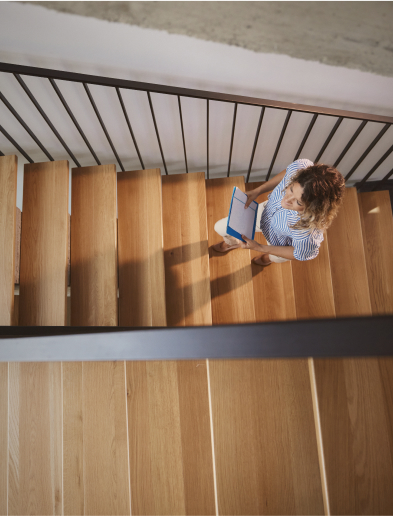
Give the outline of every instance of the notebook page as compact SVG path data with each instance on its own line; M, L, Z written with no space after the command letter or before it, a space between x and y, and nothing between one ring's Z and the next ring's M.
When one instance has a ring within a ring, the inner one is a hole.
M247 195L240 190L237 187L233 199L232 208L228 225L234 230L245 236L250 239L252 239L252 234L255 216L255 212L257 208L257 204L253 203L246 209L243 208L247 200Z

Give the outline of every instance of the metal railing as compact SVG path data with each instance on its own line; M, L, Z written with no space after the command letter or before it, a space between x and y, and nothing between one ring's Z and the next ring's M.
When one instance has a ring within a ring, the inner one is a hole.
M141 360L221 358L238 358L380 356L393 355L393 316L381 316L255 324L189 328L51 327L0 327L0 361L103 360ZM76 166L80 166L78 160L56 129L23 80L23 75L48 79L59 99L84 141L96 164L101 165L100 161L55 81L60 80L83 84L88 99L95 113L120 168L124 171L124 167L109 134L90 90L89 85L104 86L115 90L142 168L145 166L121 92L128 89L146 92L165 173L168 172L152 100L151 93L177 96L186 173L189 172L181 99L186 97L206 100L206 166L209 179L209 146L210 102L215 101L230 103L234 106L227 174L230 175L238 105L249 105L261 110L248 167L246 181L249 182L266 108L286 111L286 116L265 180L269 179L293 112L309 113L313 115L294 158L298 159L319 117L338 117L337 121L313 161L318 161L345 119L360 120L360 124L334 162L334 167L339 164L369 122L376 122L383 126L345 177L349 179L393 124L393 118L383 116L220 93L167 86L31 67L0 63L0 71L13 75L53 132ZM50 160L55 160L14 107L0 91L0 99ZM358 188L367 181L393 151L392 144L358 184ZM1 124L0 131L29 162L34 162ZM376 184L384 184L393 174L392 170Z
M231 103L234 107L227 175L230 175L238 105L248 105L260 108L260 115L248 168L246 182L249 182L257 146L266 108L283 110L287 113L265 180L269 179L284 138L292 113L297 112L314 114L294 158L298 159L319 117L339 117L313 161L317 163L345 119L361 120L360 124L340 154L333 163L337 167L368 123L375 122L382 124L381 129L345 177L346 181L350 178L393 124L393 117L384 116L305 105L206 91L182 88L75 73L4 63L0 63L0 72L13 74L25 92L47 123L67 153L77 166L81 165L58 132L23 80L22 75L44 78L48 79L58 97L90 151L96 163L101 163L76 118L58 87L55 81L60 80L83 84L85 91L115 157L122 171L124 167L109 134L88 85L98 85L115 89L142 168L145 167L121 93L122 89L143 91L147 93L152 119L165 173L169 174L163 150L151 95L153 93L177 96L184 154L186 172L188 172L187 154L181 103L182 97L187 97L206 100L206 158L207 178L209 178L209 102L216 101ZM49 160L55 160L35 135L14 107L0 91L0 99L43 151ZM358 189L368 180L393 151L393 143L357 185ZM0 131L30 163L34 162L1 124ZM377 183L386 183L393 174L393 169Z

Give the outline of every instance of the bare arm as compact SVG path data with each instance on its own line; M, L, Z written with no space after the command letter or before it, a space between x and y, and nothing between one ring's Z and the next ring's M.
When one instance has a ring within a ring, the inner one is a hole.
M245 193L248 198L244 208L247 208L254 199L255 201L257 197L263 193L271 191L279 184L285 175L286 171L285 169L262 185L253 190Z
M251 249L263 253L269 253L269 254L290 260L295 260L294 253L294 246L272 246L260 244L254 240L249 240L246 236L242 235L242 238L247 242L245 243L241 242L241 247L247 249Z

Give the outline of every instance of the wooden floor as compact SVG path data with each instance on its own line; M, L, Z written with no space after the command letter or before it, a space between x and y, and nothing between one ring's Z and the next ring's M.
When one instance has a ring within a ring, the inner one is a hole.
M221 360L142 362L25 363L0 364L0 515L43 514L75 515L280 514L393 514L393 359ZM250 190L258 184L245 185L242 177L205 181L204 172L160 177L159 169L118 174L118 227L116 231L116 175L109 165L73 170L73 202L71 222L71 296L68 300L74 324L90 325L117 324L128 326L192 326L393 313L392 297L393 285L393 219L385 192L358 195L354 189L347 188L344 207L326 235L317 260L276 264L263 269L250 263L254 253L240 249L222 255L210 247L222 239L214 232L215 221L226 216L233 186ZM9 325L14 321L19 305L19 321L32 325L52 317L46 324L64 324L66 316L68 217L61 196L35 208L34 197L45 191L61 191L56 184L66 172L57 162L51 174L42 176L23 192L30 232L22 227L20 295L13 309L9 299ZM40 255L60 248L53 271L39 269ZM14 224L12 187L4 202L11 206L10 224ZM9 173L10 162L0 158L0 173ZM8 298L15 279L11 272L9 288L0 293ZM57 299L46 312L48 291ZM36 230L40 217L45 220L45 232ZM39 276L45 274L44 291L40 290ZM12 251L1 263L13 263ZM116 295L117 275L119 279L119 301ZM50 241L45 234L61 237ZM264 243L261 233L255 238Z

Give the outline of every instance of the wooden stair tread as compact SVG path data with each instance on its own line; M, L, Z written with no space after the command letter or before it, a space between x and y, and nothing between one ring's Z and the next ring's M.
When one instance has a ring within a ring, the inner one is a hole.
M102 165L72 169L71 242L71 326L102 326L118 326L117 305L117 282L116 185L116 170L115 165Z
M14 314L14 280L15 258L15 239L16 217L17 164L17 156L0 156L0 240L1 244L0 255L0 325L12 325Z
M338 214L328 231L329 254L336 314L338 317L371 315L371 306L368 286L366 265L360 216L356 188L347 188L343 204L340 209Z
M358 196L362 224L363 238L366 243L365 248L367 271L371 301L372 311L373 315L393 314L393 225L392 210L388 191L361 193Z
M296 312L293 283L291 261L263 268L252 263L254 301L256 318L256 322L261 322L285 320L296 320ZM263 181L245 184L246 192L250 191L262 185ZM255 232L255 240L261 244L266 245L267 243L265 238L261 232ZM256 201L259 204L267 200L268 192L259 196ZM251 251L251 260L261 254L255 251Z
M164 249L165 265L165 279L167 314L167 326L209 325L212 323L210 293L208 249L206 219L206 195L204 179L204 173L197 173L162 176Z
M323 513L323 502L307 360L286 361L274 360L209 360L217 477L218 509L220 514L266 514ZM217 243L222 239L214 233L214 222L227 215L233 187L237 186L244 191L243 177L208 181L208 200L209 244ZM228 272L236 272L241 267L250 269L250 255L248 251L236 250L221 256L211 251L211 283L222 279L224 289L228 279ZM218 295L212 299L213 309L213 323L244 322L239 314L244 314L244 307L233 308L224 304ZM269 301L268 282L253 280L259 291L253 291L249 273L248 294L251 301ZM287 264L275 264L262 272L274 276ZM226 304L238 304L237 289L229 290ZM255 311L262 315L259 320L268 320L269 312L261 307ZM273 318L283 318L279 308L274 307ZM283 288L281 273L274 281ZM286 497L280 497L283 483L286 487ZM267 443L279 442L280 451ZM234 320L227 317L226 310L231 314L236 314ZM291 314L294 319L294 305L292 300ZM214 312L215 301L218 305Z
M149 362L127 362L127 395L132 511L136 514L215 514L213 467L206 361L155 361ZM211 314L204 173L162 176L162 192L167 320L168 326L211 325Z
M212 297L212 316L213 324L227 324L255 322L255 314L253 298L252 276L250 250L238 249L225 253L218 253L212 250L211 246L223 240L214 230L215 223L220 219L228 216L230 202L235 185L244 192L244 177L231 177L220 179L206 180L207 215L208 219L208 234L211 289Z
M392 405L393 387L393 359L351 359L314 359L314 365L325 466L330 509L332 514L387 514L393 511L393 498L390 487L393 482L393 467L387 450L393 447L393 437L389 428L393 413ZM335 305L338 316L352 316L371 315L371 307L363 239L360 216L356 189L348 188L343 206L328 232L329 252Z
M130 481L129 477L125 385L125 362L65 362L63 366L64 428L64 504L70 514L77 514L83 504L84 514L125 514L130 512ZM84 326L117 325L117 242L116 219L116 165L102 165L91 167L73 168L72 174L71 259L71 325Z
M66 319L66 279L67 257L68 196L69 180L69 166L68 161L60 161L30 164L26 164L24 170L23 222L21 236L20 290L19 309L19 325L65 325Z
M119 277L119 326L166 326L165 289L164 255L163 250L161 177L160 169L152 169L121 173L117 174L118 210L118 255Z

